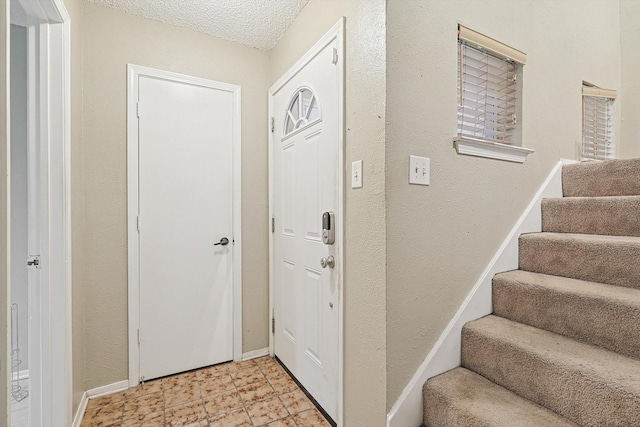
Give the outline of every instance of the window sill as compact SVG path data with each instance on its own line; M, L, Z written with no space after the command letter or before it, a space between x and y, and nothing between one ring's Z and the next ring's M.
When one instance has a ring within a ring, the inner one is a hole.
M535 150L526 148L468 138L455 137L454 142L454 146L458 154L474 156L501 160L520 163L524 163L529 155Z

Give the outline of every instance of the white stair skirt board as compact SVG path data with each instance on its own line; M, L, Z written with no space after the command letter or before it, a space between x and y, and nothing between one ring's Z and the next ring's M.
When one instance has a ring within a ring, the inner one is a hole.
M461 331L464 324L492 313L492 277L500 272L518 269L518 239L522 233L541 232L541 202L543 198L562 197L562 165L576 162L572 160L561 160L556 164L495 254L485 270L467 296L461 306L409 382L387 415L387 427L419 427L423 421L423 399L422 386L430 378L460 366L461 360Z
M89 400L92 399L127 390L129 387L129 380L123 380L118 382L88 390L83 393L79 406L73 419L72 427L80 427Z
M246 361L269 355L269 349L270 348L266 347L264 348L247 352L242 354L242 362Z

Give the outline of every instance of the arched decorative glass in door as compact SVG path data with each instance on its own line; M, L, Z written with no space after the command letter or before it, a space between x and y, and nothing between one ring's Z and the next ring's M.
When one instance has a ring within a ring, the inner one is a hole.
M290 101L286 115L284 127L284 137L296 131L315 123L321 119L321 113L318 99L310 87L302 87L295 92Z

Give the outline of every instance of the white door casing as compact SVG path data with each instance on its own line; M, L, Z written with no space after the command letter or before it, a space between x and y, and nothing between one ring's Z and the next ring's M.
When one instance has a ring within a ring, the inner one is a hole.
M71 233L70 136L71 132L70 111L70 52L71 20L62 0L18 1L24 10L28 37L28 132L28 227L29 253L40 256L39 268L29 268L29 411L30 425L34 427L44 426L65 427L71 424L72 395L71 302Z
M128 133L129 243L130 380L132 386L141 378L150 379L239 358L241 353L240 298L240 87L131 65L129 69L129 116ZM228 245L213 245L223 238L228 239Z
M330 416L342 425L342 308L343 164L343 20L341 20L270 89L270 114L273 119L270 140L270 203L273 222L271 245L271 302L275 328L271 338L271 351L280 359ZM322 213L328 211L335 212L335 244L327 245L322 242ZM320 259L333 256L336 261L335 268L321 266Z

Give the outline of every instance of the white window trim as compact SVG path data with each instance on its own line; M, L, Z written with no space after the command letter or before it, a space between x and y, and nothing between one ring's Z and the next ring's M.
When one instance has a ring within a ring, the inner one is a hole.
M454 138L454 147L458 155L466 155L520 163L524 163L528 155L534 153L534 150L524 147L477 139L468 136L457 134ZM513 61L522 65L526 64L526 54L518 50L475 31L459 23L459 40L464 40L485 49L495 55L500 56Z
M466 155L500 160L521 163L525 162L528 155L534 153L533 149L499 143L495 142L491 142L458 136L454 138L454 144L457 154Z

